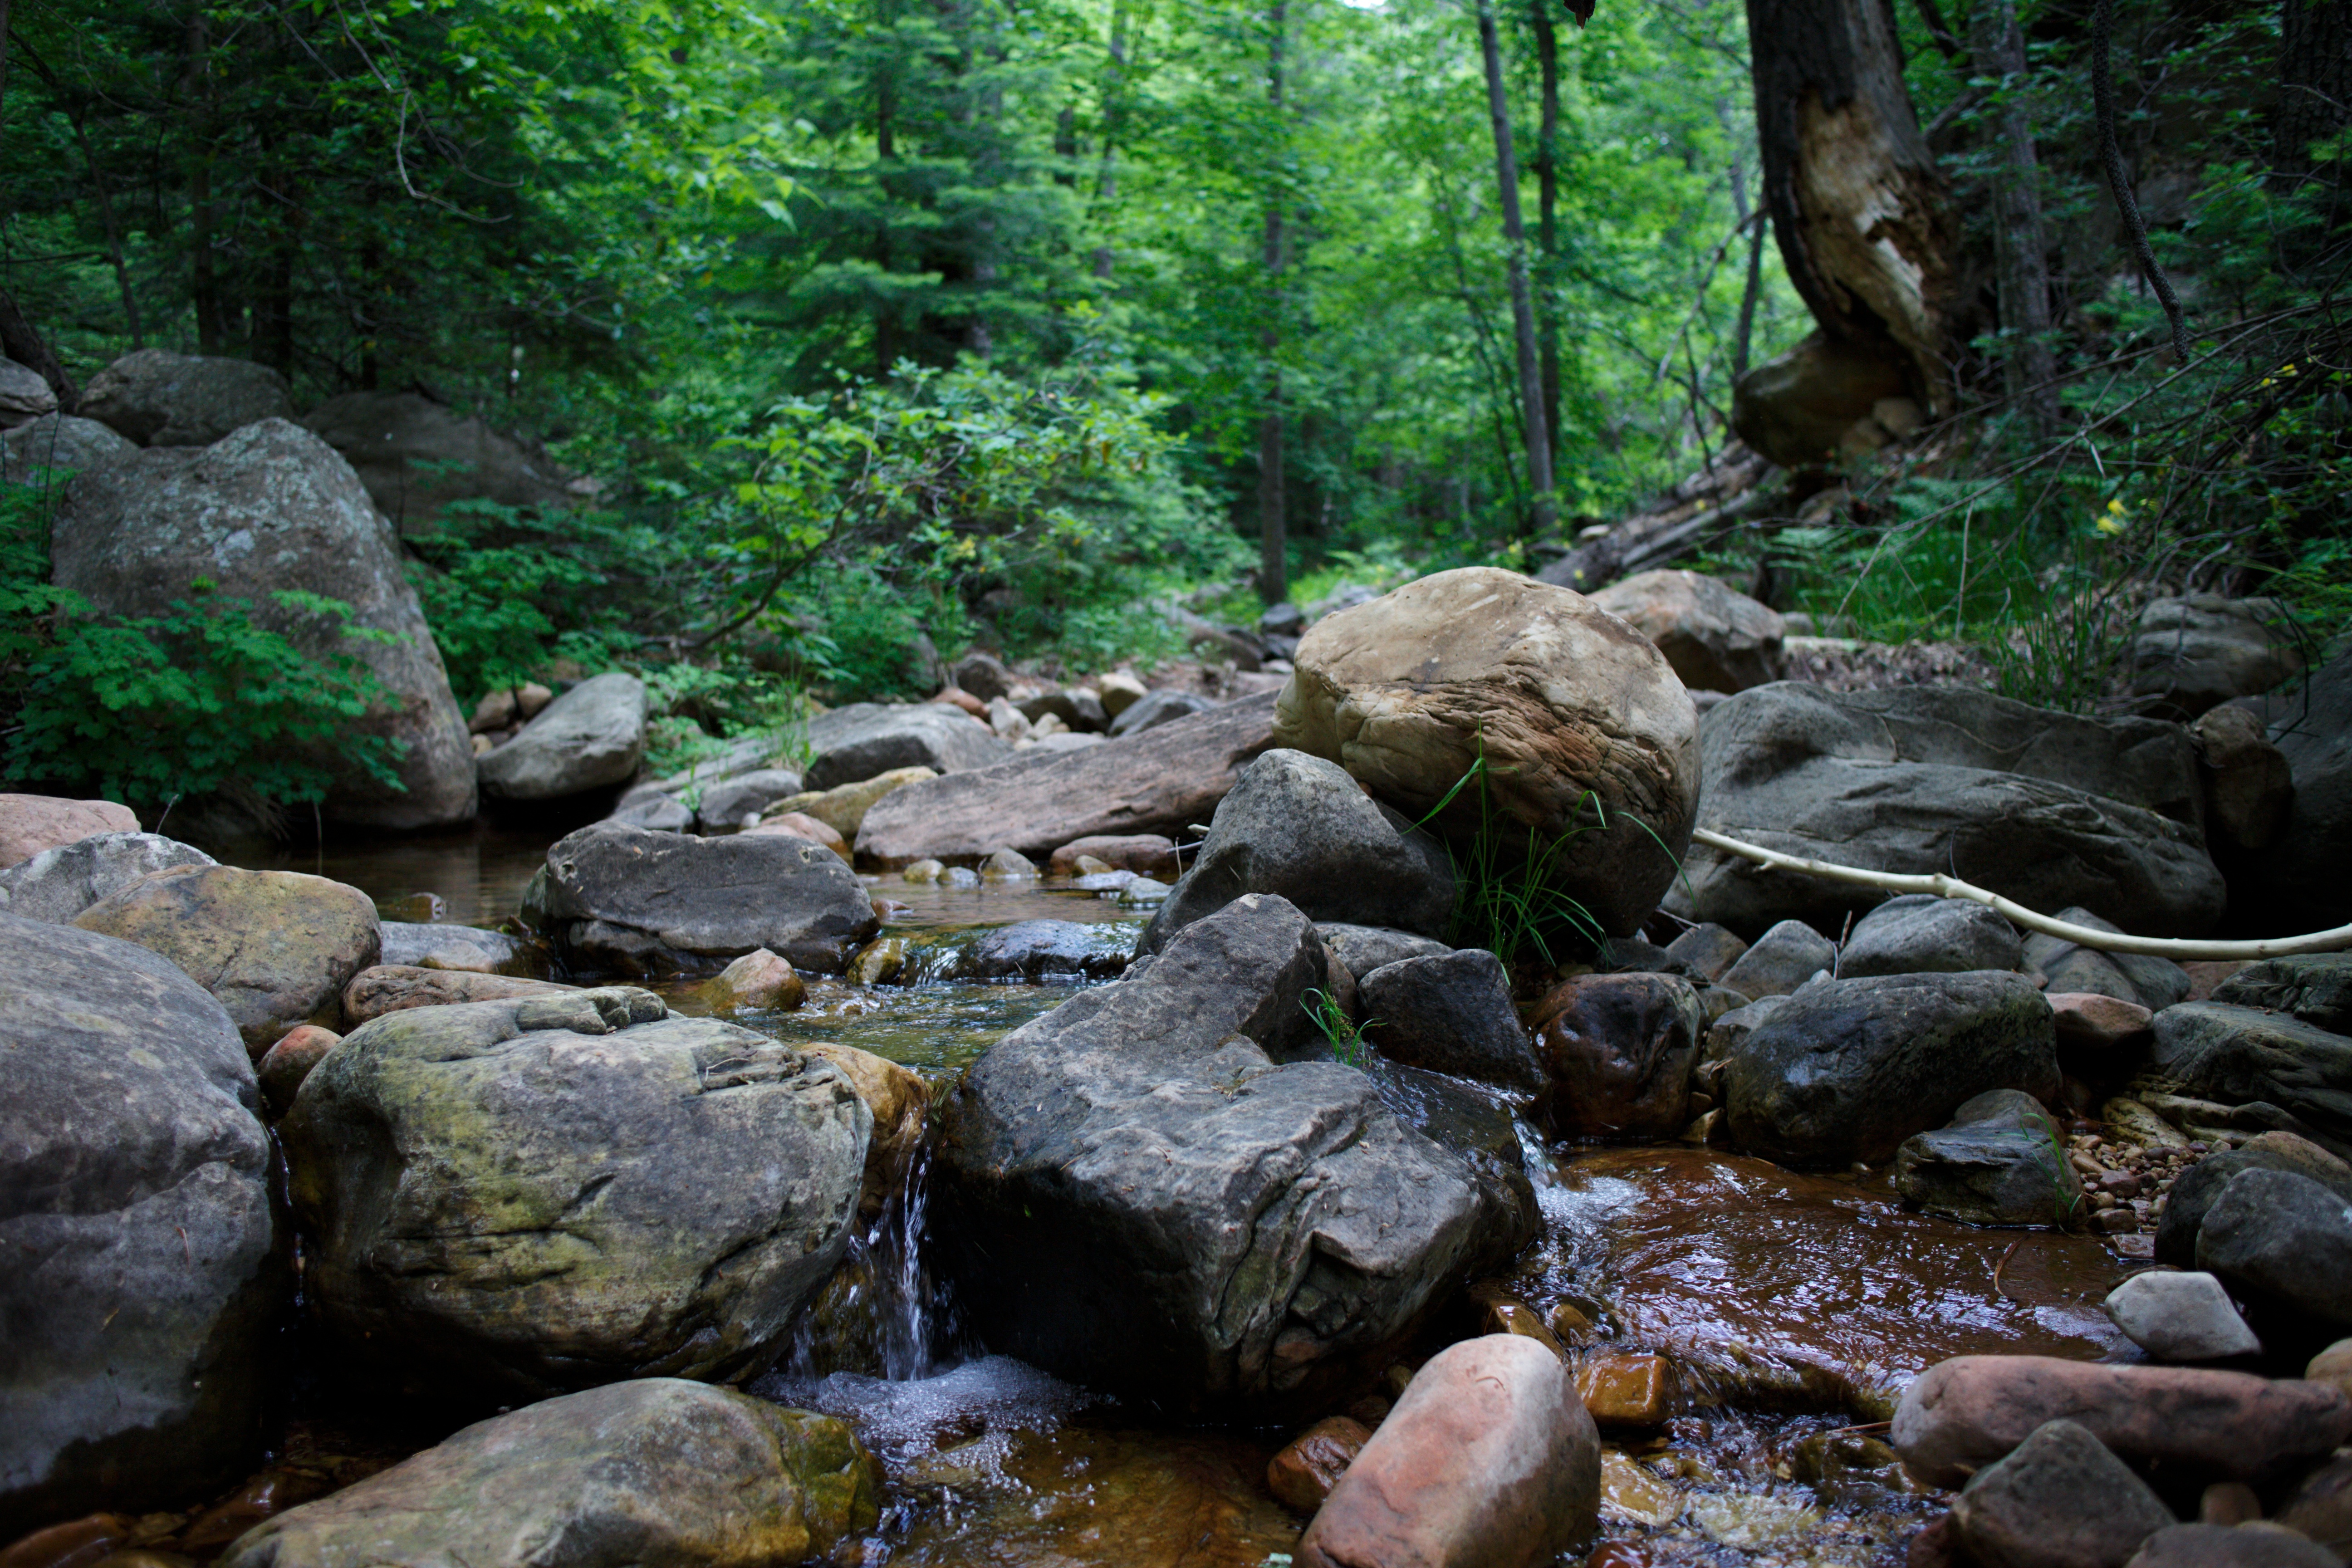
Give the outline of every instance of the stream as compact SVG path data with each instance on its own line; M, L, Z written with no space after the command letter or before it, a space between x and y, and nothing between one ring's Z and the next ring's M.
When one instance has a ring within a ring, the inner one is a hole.
M1674 1416L1654 1428L1605 1431L1603 1531L1581 1564L1900 1564L1906 1537L1938 1504L1909 1486L1881 1437L1893 1401L1909 1376L1955 1353L2006 1352L2137 1360L2098 1306L2130 1265L2097 1238L2047 1232L1979 1230L1905 1210L1884 1173L1812 1176L1696 1146L1544 1148L1525 1138L1544 1219L1543 1233L1503 1285L1542 1315L1567 1302L1594 1325L1584 1352L1660 1352L1675 1367ZM857 1237L840 1288L812 1307L786 1359L751 1392L849 1420L887 1468L890 1495L862 1563L1202 1568L1285 1563L1304 1523L1270 1495L1265 1468L1292 1431L1185 1426L1096 1395L967 1342L950 1300L922 1267L923 1173ZM829 1040L887 1057L942 1087L1006 1033L1064 1001L1074 985L939 981L870 988L812 976L803 1008L735 1020L783 1041ZM443 921L490 926L513 916L545 837L484 832L241 858L245 864L314 872L362 887L394 918L417 919L415 895L434 894ZM1098 924L1105 950L1130 945L1145 916L1108 898L1037 883L957 888L867 877L874 892L900 905L883 934L908 939L908 973L939 973L949 950L988 928L1038 918ZM303 1494L349 1483L446 1434L414 1413L339 1405L315 1375L298 1396L287 1447L263 1476L297 1474ZM696 1010L690 982L660 987L681 1010Z

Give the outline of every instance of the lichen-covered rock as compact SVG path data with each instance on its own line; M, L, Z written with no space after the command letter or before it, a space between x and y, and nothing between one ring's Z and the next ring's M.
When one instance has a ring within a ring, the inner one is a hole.
M0 911L54 923L68 923L94 904L148 876L177 867L215 865L213 858L190 846L156 835L130 831L100 833L39 853L0 872Z
M80 416L102 422L142 447L205 447L259 420L292 418L293 410L287 383L277 372L253 362L219 357L185 355L160 349L142 349L120 357L91 378L78 402Z
M51 413L8 430L0 438L0 452L5 454L5 478L15 482L37 486L61 482L68 475L106 464L138 449L137 444L96 420Z

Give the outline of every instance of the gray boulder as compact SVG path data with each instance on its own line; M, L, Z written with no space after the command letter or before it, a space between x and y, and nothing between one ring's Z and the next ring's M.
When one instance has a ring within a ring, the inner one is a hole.
M1217 703L1206 697L1169 689L1154 689L1125 709L1110 722L1108 732L1115 739L1134 734L1217 707Z
M803 775L786 769L767 768L743 773L704 786L695 813L705 833L730 833L740 830L748 816L756 822L757 816L775 802L803 792Z
M878 930L868 891L854 872L830 851L787 835L752 835L705 839L603 822L576 831L551 847L538 905L546 931L567 960L583 968L635 975L692 972L765 947L803 972L839 973L849 952Z
M937 1234L971 1322L985 1343L1079 1382L1146 1395L1176 1409L1280 1416L1323 1411L1380 1373L1402 1342L1462 1284L1516 1253L1534 1226L1523 1173L1501 1178L1402 1123L1367 1074L1316 1056L1319 1041L1300 1002L1327 981L1323 944L1300 911L1277 896L1246 895L1184 930L1131 978L1082 994L1010 1034L972 1067L942 1109Z
M1819 973L1837 973L1838 950L1835 944L1799 920L1786 920L1766 931L1718 976L1721 984L1752 999L1791 994Z
M38 371L12 360L0 358L0 429L15 428L41 416L56 414L58 397Z
M548 954L541 944L499 931L453 924L382 921L379 963L384 965L434 969L547 979L551 966Z
M809 722L809 742L814 756L806 772L804 788L820 791L865 781L900 768L923 766L941 774L987 767L1013 757L1013 748L961 710L943 703L887 704L860 703L820 713Z
M653 790L616 806L607 820L652 831L678 834L689 832L698 825L698 814L674 796Z
M972 651L958 660L953 668L952 678L957 688L986 702L1000 697L1009 697L1012 684L1012 672L997 658L983 652Z
M1664 948L1665 957L1696 980L1711 984L1721 983L1726 973L1748 952L1748 944L1727 928L1714 923L1700 923L1681 931Z
M2306 1139L2289 1132L2269 1131L2256 1134L2242 1147L2204 1155L2175 1179L2154 1240L2157 1260L2181 1268L2195 1268L2198 1234L2205 1216L2230 1182L2244 1171L2259 1169L2290 1172L2317 1181L2347 1204L2352 1204L2352 1165Z
M860 1194L872 1116L845 1075L824 1060L719 1020L672 1017L650 993L618 988L394 1011L350 1033L309 1073L281 1129L297 1212L316 1246L307 1253L306 1288L351 1362L423 1392L475 1403L526 1399L624 1378L675 1375L722 1381L759 1368L776 1352L793 1315L839 1261Z
M1139 940L1139 952L1156 952L1179 931L1246 893L1277 893L1317 921L1399 928L1432 936L1443 930L1454 904L1455 888L1451 861L1442 845L1396 810L1372 799L1339 765L1299 752L1276 748L1252 762L1217 808L1192 868L1180 879Z
M2260 1353L2261 1342L2245 1323L2215 1274L2200 1271L2151 1270L2131 1276L2110 1292L2102 1307L2122 1332L2156 1360L2170 1363L2205 1362Z
M82 416L102 422L142 447L203 447L258 421L293 418L293 409L288 384L277 372L252 362L145 349L124 355L93 376L79 400L78 411Z
M2045 976L2048 994L2090 993L2137 1003L2156 1013L2186 998L2193 984L2181 965L2162 957L2104 952L2041 932L2027 934L2022 946L2022 965ZM2119 934L2122 929L2086 909L2076 907L2057 911L2056 919Z
M1693 1073L1706 1028L1704 1005L1689 980L1667 973L1634 973L1575 977L1547 996L1535 1020L1538 1050L1547 1079L1549 1126L1555 1135L1574 1138L1670 1138L1688 1121Z
M2172 1524L2149 1535L2123 1568L2341 1568L2341 1554L2290 1528L2258 1521L2234 1526L2201 1522Z
M2210 1207L2197 1234L2196 1264L2242 1288L2257 1303L2287 1311L2334 1336L2352 1331L2352 1204L2323 1184L2292 1172L2255 1169L2234 1175Z
M2081 904L2150 935L2200 935L2221 918L2226 889L2204 847L2201 784L2187 731L2159 720L2084 718L2037 708L1976 690L1916 687L1842 693L1780 682L1743 692L1708 710L1701 722L1703 826L1774 849L1879 871L1951 874L2041 910ZM1677 885L1665 900L1672 912L1752 932L1790 917L1832 931L1884 897L1864 888L1778 872L1698 845L1685 858L1689 891Z
M2047 1565L2051 1568L2122 1568L2147 1537L2176 1522L2174 1516L2147 1484L2082 1425L2063 1418L2043 1424L2011 1454L1971 1478L1952 1506L1953 1534L1970 1562L1990 1564Z
M1386 927L1360 925L1342 921L1318 922L1317 930L1351 976L1361 976L1385 965L1411 958L1440 955L1454 950L1435 939Z
M99 467L138 449L137 445L107 426L91 419L51 414L8 430L0 438L0 466L8 480L33 485L62 484L71 473Z
M2213 991L2212 1001L2286 1013L2305 1024L2337 1034L2352 1034L2352 952L2260 960L2243 968Z
M1964 1102L1990 1089L2017 1089L2044 1101L2059 1089L2054 1023L2043 997L2022 974L1974 972L1816 981L1799 990L1750 1031L1726 1069L1727 1115L1733 1140L1742 1149L1792 1167L1885 1163L1910 1135L1943 1125Z
M69 922L94 905L150 875L180 866L210 866L217 863L201 850L158 835L138 832L104 833L52 848L0 871L0 912L60 924Z
M128 942L50 923L0 915L0 1538L103 1508L131 1511L185 1507L220 1490L259 1463L292 1280L270 1197L271 1145L259 1120L257 1080L236 1028L216 1002L164 958Z
M2352 1157L2352 1038L2315 1027L2294 1017L2218 1002L2183 1004L2157 1012L2154 1022L2153 1069L2191 1097L2232 1106L2263 1103L2280 1109L2309 1128L2308 1135L2339 1156Z
M2284 609L2273 599L2235 599L2202 593L2151 600L2139 614L2131 648L2131 691L2151 711L2177 720L2190 720L2231 699L2263 693L2299 672L2304 662Z
M2297 690L2260 700L2257 710L2269 726L2269 739L2286 757L2294 790L2286 819L2267 848L2231 868L2232 918L2251 932L2284 935L2352 923L2352 650L2330 660Z
M563 470L538 448L498 431L487 424L414 392L357 391L331 397L302 417L300 423L344 456L380 510L404 537L431 533L443 507L453 501L481 500L509 507L551 509L567 506L577 499Z
M1841 952L1836 973L1844 978L1907 973L2019 969L2023 962L2023 941L2015 927L1995 910L1971 901L1920 894L1899 896L1875 907L1854 926Z
M1118 938L1118 928L1102 924L1048 920L1023 921L979 933L975 939L955 942L950 949L950 959L936 977L983 981L1013 980L1038 982L1052 979L1103 979L1116 977L1128 966L1127 943ZM923 970L916 954L909 953L909 966L919 972L909 979L934 978Z
M844 1423L684 1379L646 1378L553 1398L467 1427L435 1446L330 1497L277 1514L236 1541L219 1561L223 1568L344 1568L356 1562L390 1565L466 1564L469 1568L626 1568L691 1563L732 1568L829 1560L837 1545L877 1522L881 1470Z
M2029 1095L2006 1089L1979 1095L1959 1106L1948 1128L1916 1134L1899 1146L1895 1162L1895 1186L1905 1198L1927 1212L1970 1224L1991 1226L2051 1226L2069 1224L2082 1216L2084 1192L2079 1177L2068 1161L2058 1127L2041 1103Z
M644 757L646 735L646 697L643 682L635 676L618 671L598 675L562 693L510 740L478 760L478 777L484 794L516 800L552 800L624 783L635 775Z
M1438 955L1406 958L1357 976L1358 1005L1364 1037L1390 1060L1532 1094L1543 1086L1545 1075L1512 1002L1509 978L1496 955L1481 949L1462 949Z
M331 821L368 827L415 828L467 821L476 814L475 763L470 736L391 532L342 459L313 436L274 417L236 430L208 447L147 449L81 473L68 485L52 521L51 553L55 583L81 594L102 614L152 616L195 597L197 578L210 579L218 595L247 603L256 624L278 631L308 656L356 658L385 686L389 700L352 729L406 748L392 765L403 787L394 789L345 767L322 809ZM301 590L349 605L349 623L279 603L280 590ZM386 641L350 636L362 630L392 634Z

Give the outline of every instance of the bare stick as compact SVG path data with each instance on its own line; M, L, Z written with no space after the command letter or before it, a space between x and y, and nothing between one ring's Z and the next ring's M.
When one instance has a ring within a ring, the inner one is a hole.
M2141 270L2154 289L2166 314L2176 355L2184 365L2191 356L2182 310L2169 279L2154 253L2122 159L2116 121L2116 105L2110 64L2113 0L2095 0L2091 62L2095 117L2103 167Z
M2191 961L2248 960L2352 950L2352 924L2301 936L2248 941L2209 941L2137 937L2071 923L2038 913L1990 891L1942 874L1917 875L1878 872L1786 854L1701 828L1693 831L1693 841L1767 867L1902 893L1924 893L1985 903L2017 925L2095 950Z

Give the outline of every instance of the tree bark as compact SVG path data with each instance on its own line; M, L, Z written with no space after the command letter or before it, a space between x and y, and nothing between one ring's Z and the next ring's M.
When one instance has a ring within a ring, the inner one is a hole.
M1554 481L1531 299L1518 177L1493 0L1478 0L1477 16L1496 157L1496 170L1508 258L1508 272L1530 500L1528 531L1540 533L1552 523Z
M2046 238L2039 199L2039 169L2030 118L2021 97L2027 65L2013 0L1975 0L1969 50L1980 68L1999 75L2002 97L1998 111L1999 137L1992 176L1993 216L2000 322L2007 338L2003 356L2007 389L2011 401L2026 414L2035 437L2045 440L2056 431L2060 416L2055 359L2049 337L2052 321Z
M1259 511L1261 555L1258 587L1264 601L1271 605L1286 598L1286 508L1281 374L1278 358L1284 302L1285 244L1284 190L1278 171L1269 182L1264 216L1264 262L1266 293L1261 346L1267 380L1266 400L1259 418ZM1280 125L1285 108L1286 24L1286 0L1275 0L1269 11L1268 101L1275 123Z
M1125 76L1128 56L1129 0L1113 0L1103 94L1102 145L1095 192L1097 206L1106 208L1116 202L1118 192L1118 153L1125 130ZM1093 275L1106 280L1112 277L1116 259L1113 247L1099 243L1092 253Z
M208 31L201 12L192 16L185 26L184 82L189 104L190 144L188 180L191 212L191 297L197 325L199 352L207 355L220 353L224 335L218 283L214 263L211 131Z
M1540 79L1540 114L1537 161L1538 200L1537 295L1539 375L1546 429L1556 449L1560 437L1561 383L1558 301L1558 231L1559 82L1557 27L1550 10L1551 0L1532 0L1532 20Z
M1921 133L1903 78L1899 47L1886 0L1747 0L1765 204L1790 280L1828 337L1850 349L1879 354L1903 365L1916 395L1938 412L1951 405L1946 331L1955 243L1945 184Z
M2280 58L2281 92L2273 121L2273 172L2284 184L2298 184L2314 176L2315 170L2308 151L2312 143L2340 132L2352 118L2352 0L2283 0ZM2344 193L2339 183L2328 192L2327 218L2331 230L2342 216Z

